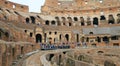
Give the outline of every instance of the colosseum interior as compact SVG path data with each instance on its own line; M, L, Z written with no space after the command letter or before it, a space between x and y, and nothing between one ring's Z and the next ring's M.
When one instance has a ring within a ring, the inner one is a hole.
M120 66L120 0L45 0L44 4L41 8L41 13L39 13L29 12L29 7L26 5L24 5L16 3L6 0L0 0L0 66Z

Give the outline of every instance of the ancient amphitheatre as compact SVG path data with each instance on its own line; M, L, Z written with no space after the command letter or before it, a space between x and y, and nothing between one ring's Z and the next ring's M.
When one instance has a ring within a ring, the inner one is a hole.
M26 5L24 5L6 0L0 0L0 66L120 66L120 13L120 0L45 0L44 4L41 8L41 13L39 13L29 12L29 7Z

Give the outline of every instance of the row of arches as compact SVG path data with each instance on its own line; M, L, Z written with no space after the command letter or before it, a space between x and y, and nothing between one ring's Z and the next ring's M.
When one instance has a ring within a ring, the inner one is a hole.
M55 18L56 20L65 21L81 21L85 20L85 18L83 17L60 17L56 16ZM105 15L101 15L99 20L106 20L106 16ZM108 21L110 19L114 19L114 16L111 14L108 15ZM86 19L86 22L87 20L91 20L92 19L88 16ZM118 13L116 16L119 18L120 14ZM93 17L93 19L94 19L94 18Z
M36 34L36 43L42 43L43 41L42 42L43 38L43 37L46 38L48 37L46 35L44 36L41 35L43 34ZM66 41L69 41L70 39L70 38L69 34L65 34L65 36L63 38L63 35L61 33L59 36L59 41L64 41L61 39L65 38ZM51 43L51 41L53 38L51 37L49 37L49 41L47 42ZM54 38L54 42L55 43L56 42L56 38ZM43 40L45 41L47 39Z
M36 18L34 16L30 16L30 18L28 16L26 19L26 23L30 23L30 19L31 20L31 23L35 24Z

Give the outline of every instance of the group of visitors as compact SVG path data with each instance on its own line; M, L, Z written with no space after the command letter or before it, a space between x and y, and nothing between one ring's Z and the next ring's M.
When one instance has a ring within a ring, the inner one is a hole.
M87 47L87 43L85 42L78 42L74 43L66 43L54 44L45 44L41 43L40 45L40 49L43 50L48 50L61 49L67 49L72 48L79 47L83 46L81 47Z

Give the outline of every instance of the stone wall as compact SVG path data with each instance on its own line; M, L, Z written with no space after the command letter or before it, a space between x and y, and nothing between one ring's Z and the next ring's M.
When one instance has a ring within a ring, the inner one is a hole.
M5 0L0 0L0 7L2 7L14 10L19 11L26 12L30 11L29 10L28 6L19 4Z

